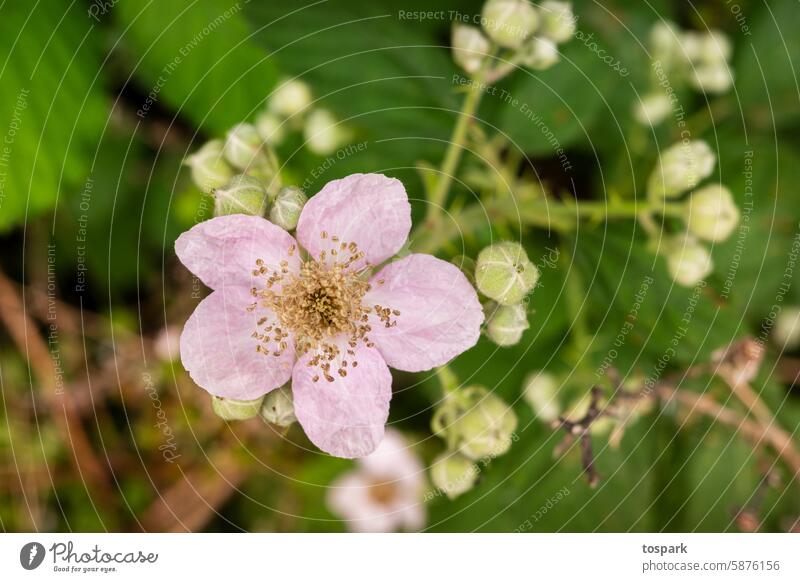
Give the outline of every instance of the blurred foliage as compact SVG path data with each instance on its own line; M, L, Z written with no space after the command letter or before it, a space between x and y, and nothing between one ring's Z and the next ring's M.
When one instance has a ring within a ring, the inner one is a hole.
M225 426L211 415L209 402L178 366L159 361L154 340L164 325L181 325L202 293L174 260L173 243L180 232L208 216L208 201L190 184L180 162L205 139L221 135L233 123L252 118L281 78L297 76L310 84L319 103L333 110L368 147L331 165L311 184L310 195L328 181L353 172L383 172L402 178L412 199L422 199L422 186L413 165L421 159L438 165L462 99L448 47L451 20L402 20L397 11L454 10L471 15L481 10L479 1L452 2L331 0L306 6L286 1L230 3L223 0L120 2L95 21L87 15L88 2L52 2L0 7L2 135L18 120L0 191L0 225L8 247L26 236L30 269L16 279L45 289L43 243L52 240L57 248L55 283L72 327L60 337L70 382L101 464L111 466L111 500L95 499L95 483L83 483L72 466L72 454L49 423L37 423L32 404L44 405L44 398L26 388L40 382L11 344L11 334L0 335L0 461L0 513L2 529L173 529L327 531L344 529L324 505L325 486L351 463L311 452L300 430L272 434L256 421ZM795 64L800 61L800 41L791 26L797 11L796 0L740 1L751 34L744 35L725 0L694 3L586 0L574 2L580 28L631 72L623 77L578 39L566 45L560 65L544 72L522 71L499 86L539 115L539 126L496 96L486 99L479 114L486 127L504 131L529 159L524 171L555 191L593 199L632 194L647 176L660 145L679 139L668 127L650 133L634 125L629 109L648 82L647 32L658 18L674 19L686 27L719 26L735 40L735 91L713 102L687 96L698 112L688 119L694 137L704 137L719 153L718 177L732 189L740 205L751 204L751 227L742 243L736 236L714 248L716 273L700 297L670 370L686 369L738 337L759 332L786 274L788 250L800 219L797 200L800 106ZM534 524L533 531L736 531L735 513L754 498L764 477L764 459L731 430L705 420L682 418L675 409L656 410L627 429L618 448L597 437L597 461L604 480L594 491L583 481L577 450L555 460L553 451L562 436L536 421L519 394L527 370L545 368L568 375L569 397L582 396L624 321L646 275L655 279L615 363L623 374L650 374L686 313L693 292L673 286L633 220L587 224L567 238L536 230L523 238L535 264L559 244L571 250L587 292L580 315L596 333L577 367L569 336L578 319L566 309L564 287L569 269L546 268L531 301L532 325L518 346L502 350L484 340L452 365L463 381L487 386L512 403L521 421L512 451L481 470L479 486L454 502L439 496L428 504L430 529L441 531L507 531L516 529L563 487L570 493ZM441 450L427 429L439 386L432 377L397 374L390 421L417 438L416 450L428 462ZM771 353L758 381L765 398L790 433L800 422L798 395L773 372L776 355ZM800 498L786 484L768 491L762 503L765 530L779 530L800 513ZM151 372L188 474L163 460L159 447L165 442L141 376ZM278 151L299 184L325 161L290 141ZM501 225L476 232L441 255L474 254L493 237L520 235ZM88 291L77 293L78 230L86 224ZM575 166L571 173L563 171L541 125L551 129ZM18 499L29 479L41 496L26 508ZM38 330L47 333L47 302L32 311ZM718 386L692 379L687 388L722 396ZM475 195L460 183L453 199L470 202ZM785 302L800 303L796 273ZM162 494L176 505L180 520L159 505ZM719 294L731 269L735 274L731 295ZM21 261L10 253L2 266L13 272ZM26 468L26 477L15 482L14 467ZM747 152L752 152L752 177L745 172ZM28 522L28 509L43 520Z

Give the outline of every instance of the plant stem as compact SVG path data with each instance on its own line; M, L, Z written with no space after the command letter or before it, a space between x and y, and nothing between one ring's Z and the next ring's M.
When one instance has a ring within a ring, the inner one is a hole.
M478 107L483 91L484 79L491 59L486 59L484 65L468 85L468 92L464 100L439 172L439 177L435 188L429 198L428 219L433 226L440 220L443 208L447 198L453 177L461 157L469 125Z

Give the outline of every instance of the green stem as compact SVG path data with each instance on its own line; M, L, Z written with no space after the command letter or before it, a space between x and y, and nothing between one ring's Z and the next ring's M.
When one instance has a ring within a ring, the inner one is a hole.
M452 133L448 147L440 169L437 183L429 198L428 219L433 226L440 221L442 212L452 181L463 151L469 125L478 107L484 88L483 80L486 74L490 59L486 59L483 67L471 81L468 87L468 91L461 108L458 119Z

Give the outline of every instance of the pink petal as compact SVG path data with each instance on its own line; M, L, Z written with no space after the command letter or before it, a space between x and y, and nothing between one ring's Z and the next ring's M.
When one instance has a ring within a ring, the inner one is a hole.
M327 493L327 504L330 510L345 521L347 529L354 532L365 533L392 532L396 530L399 526L403 516L376 502L370 495L371 481L360 471L356 470L342 476L333 483Z
M270 320L275 316L263 307L249 312L247 307L253 303L253 298L246 288L227 287L212 293L199 304L185 325L180 341L181 360L194 381L210 393L221 397L245 400L254 399L286 383L290 378L295 356L293 344L289 337L289 345L280 357L257 352L256 347L260 342L251 336L259 327L257 321L265 316Z
M332 455L347 458L363 457L375 450L383 437L391 396L391 375L381 355L374 348L358 347L354 358L349 357L346 378L336 374L339 364L335 361L331 362L333 382L328 382L322 375L318 367L307 365L314 353L309 352L300 358L295 366L292 379L295 413L309 439L322 450ZM316 375L321 375L317 383L311 379ZM357 367L352 367L352 359L357 360Z
M413 254L388 265L371 279L372 289L364 298L367 303L401 311L399 316L390 316L397 326L388 328L373 315L369 337L376 345L389 365L397 369L414 372L427 370L444 364L476 344L484 317L476 292L465 276L456 266L429 255Z
M331 237L336 236L343 242L355 242L359 250L365 252L365 260L373 265L377 265L394 255L406 242L411 226L411 211L406 192L401 182L380 174L354 174L345 178L327 183L305 206L301 214L297 229L298 241L316 259L322 250L333 247ZM325 240L321 236L322 231L329 235Z
M179 237L175 244L176 253L181 262L210 288L219 289L224 285L263 286L264 277L257 278L252 275L257 259L262 259L270 270L279 269L281 261L287 261L290 270L299 270L300 258L296 249L290 257L289 250L297 242L284 230L261 217L244 215L228 215L210 219L196 225Z
M371 475L388 480L400 479L419 480L424 474L424 467L400 432L392 428L387 428L384 436L378 448L372 453L359 461L362 469Z

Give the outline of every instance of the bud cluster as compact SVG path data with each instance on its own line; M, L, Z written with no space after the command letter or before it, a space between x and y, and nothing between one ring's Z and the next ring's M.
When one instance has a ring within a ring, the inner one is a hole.
M733 76L729 63L732 53L732 44L725 34L717 30L710 30L706 32L690 31L682 31L673 23L666 21L660 21L651 28L649 43L649 52L652 57L654 75L651 82L652 88L635 104L633 113L636 120L646 126L656 126L667 117L672 108L672 100L665 90L670 88L670 81L687 82L694 89L703 93L722 94L729 90L733 83Z
M436 459L431 468L432 482L449 497L454 498L472 488L479 472L476 462L486 462L507 452L516 438L517 418L513 410L499 397L478 386L473 386L450 392L435 412L432 421L432 431L447 443L447 451Z
M648 181L648 198L656 202L679 197L689 190L694 190L682 206L682 218L686 231L678 236L670 237L662 247L662 253L666 256L668 269L675 282L684 286L695 286L713 271L713 262L709 252L700 241L721 242L730 237L739 221L740 212L729 189L719 184L710 184L695 190L697 184L712 174L716 161L716 156L704 141L696 140L676 144L666 149L662 154Z
M217 416L227 421L240 421L260 417L265 422L284 428L288 427L296 421L290 384L287 384L277 389L273 390L265 395L253 400L237 400L212 396L212 409Z
M452 36L453 57L455 62L468 73L475 74L483 67L487 57L498 47L513 51L510 61L538 70L547 69L559 61L558 44L568 41L575 33L576 23L570 2L547 0L535 6L527 0L486 0L480 18L481 28L460 23L454 24Z
M523 247L517 243L505 241L487 247L479 253L475 268L475 282L478 290L490 300L484 306L486 313L486 334L496 344L503 347L514 345L519 342L523 334L529 327L527 316L526 296L531 292L537 283L540 275L538 268L530 261Z

